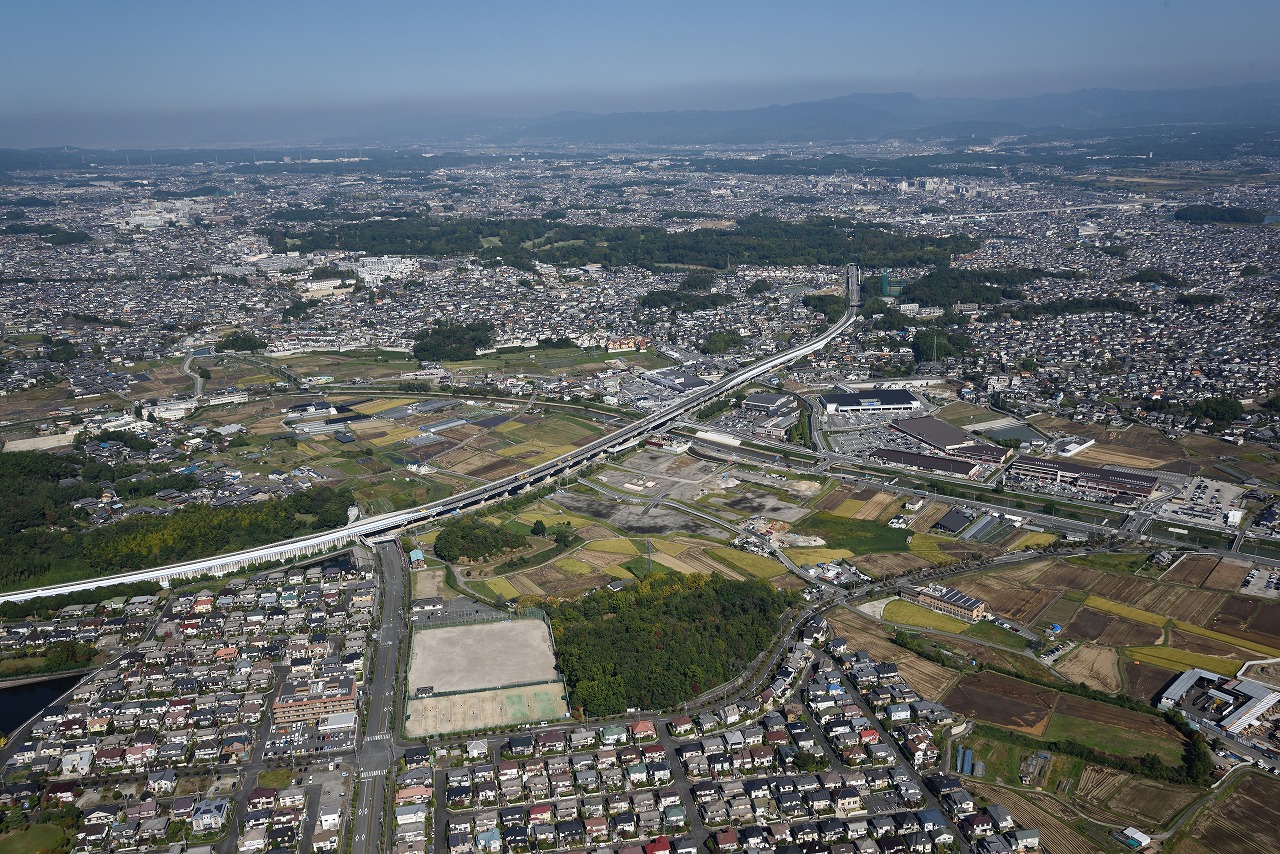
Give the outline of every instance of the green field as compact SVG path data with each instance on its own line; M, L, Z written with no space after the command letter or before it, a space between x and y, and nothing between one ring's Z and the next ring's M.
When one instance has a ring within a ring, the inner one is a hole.
M951 617L902 599L895 599L886 604L883 613L883 619L887 621L927 629L931 629L956 634L960 634L971 628L970 624L956 618Z
M55 825L47 824L36 824L19 833L8 833L0 836L0 854L33 854L38 851L56 849L65 841L66 835L63 830Z
M1074 740L1101 752L1120 756L1137 758L1149 753L1155 754L1168 764L1177 765L1181 762L1183 742L1171 739L1155 737L1119 727L1102 725L1097 722L1055 712L1052 716L1044 737L1048 741Z
M1127 572L1135 572L1148 562L1150 555L1146 553L1133 554L1129 553L1119 554L1101 554L1085 555L1069 558L1068 562L1082 566L1096 569Z
M770 579L786 572L786 568L779 562L770 558L726 547L710 549L706 552L716 559L734 569L739 570L757 578Z
M880 552L899 552L908 550L907 532L875 522L843 518L827 512L817 512L808 516L792 529L795 534L821 537L831 549L847 549L857 554Z
M916 533L912 537L909 547L910 553L939 566L956 562L957 558L947 553L941 549L941 543L954 543L954 539L926 533Z
M1242 663L1238 660L1196 653L1163 646L1145 646L1124 648L1124 654L1133 660L1145 664L1149 664L1177 671L1199 668L1227 676L1234 676Z
M982 620L972 625L963 633L967 636L979 640L994 643L1014 649L1025 649L1028 645L1027 640L1019 635L987 620Z

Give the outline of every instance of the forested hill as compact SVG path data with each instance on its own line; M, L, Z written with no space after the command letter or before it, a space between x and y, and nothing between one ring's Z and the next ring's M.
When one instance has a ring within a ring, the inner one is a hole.
M858 263L868 267L902 267L944 264L953 254L971 251L979 244L965 234L941 237L907 236L887 226L831 217L816 217L792 223L760 215L746 216L733 228L708 228L672 233L653 226L613 227L567 224L540 219L510 220L442 219L415 215L392 220L370 220L301 230L283 226L261 229L276 252L336 249L382 254L402 254L440 256L473 255L523 269L533 269L533 261L563 265L598 263L612 267L631 265L657 270L662 265L694 266L719 269L738 264L777 265L840 265Z
M756 580L734 581L718 576L669 574L654 575L618 592L599 591L575 602L560 604L550 614L560 666L568 682L571 706L591 716L617 715L632 707L652 709L671 708L739 675L777 637L780 617L793 598Z
M55 455L36 452L7 452L0 455L0 559L0 590L58 583L174 563L260 545L345 524L353 497L349 489L319 487L284 498L225 508L192 505L160 516L140 515L99 526L90 524L85 514L72 508L71 501L102 492L98 481L119 479L124 491L126 477L145 467L130 465L109 466L89 460L77 453ZM159 472L143 483L150 492L166 486L188 487L190 479Z

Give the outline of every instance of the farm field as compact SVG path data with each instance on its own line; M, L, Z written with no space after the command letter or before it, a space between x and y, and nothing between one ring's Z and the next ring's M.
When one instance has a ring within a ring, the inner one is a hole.
M1184 741L1179 732L1160 718L1063 693L1059 698L1045 736L1049 740L1075 740L1102 752L1135 757L1153 752L1169 764L1179 764Z
M970 628L970 623L939 613L915 603L900 599L893 599L884 607L883 619L890 622L927 629L931 629L956 634L962 633Z
M786 567L778 561L771 558L731 548L726 547L708 549L706 553L751 576L765 580L770 579L787 571Z
M1262 774L1247 773L1235 782L1221 800L1210 805L1194 819L1188 836L1171 850L1176 854L1254 854L1265 851L1273 851L1280 847L1280 781Z
M1113 693L1119 692L1122 687L1119 665L1119 656L1113 648L1088 643L1083 643L1064 658L1058 660L1055 667L1065 677L1074 682L1082 683L1094 689Z
M857 554L865 554L879 552L898 552L907 550L907 534L903 531L861 519L844 519L829 513L819 511L806 517L793 527L793 532L800 535L821 537L829 548L848 549ZM887 493L881 493L892 499L898 497Z
M977 673L964 673L941 701L950 709L973 718L1041 738L1047 727L1058 693L1054 690L1037 686L988 671Z
M998 803L1007 809L1021 827L1036 827L1040 831L1043 848L1052 854L1103 854L1102 850L1057 817L1010 790L995 786L975 783L972 791L992 802Z

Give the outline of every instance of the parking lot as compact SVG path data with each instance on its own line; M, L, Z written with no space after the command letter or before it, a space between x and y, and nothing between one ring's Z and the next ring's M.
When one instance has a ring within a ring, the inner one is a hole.
M1227 531L1236 531L1242 518L1241 500L1245 490L1241 487L1220 481L1197 477L1190 480L1182 490L1162 503L1156 513L1159 518L1168 521Z

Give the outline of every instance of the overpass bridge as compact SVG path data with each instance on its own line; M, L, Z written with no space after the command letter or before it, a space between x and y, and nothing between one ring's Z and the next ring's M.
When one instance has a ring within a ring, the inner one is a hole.
M713 399L768 374L786 364L822 349L853 323L859 303L859 279L855 268L847 281L848 309L842 318L814 338L798 346L759 361L681 399L670 406L566 454L523 471L429 504L359 520L339 529L193 561L38 588L0 593L0 601L22 601L49 595L83 591L116 584L151 581L167 586L176 579L231 573L261 563L299 558L330 551L410 526L475 508L489 501L502 500L570 472L601 457L609 456L634 446L653 433L660 432Z

